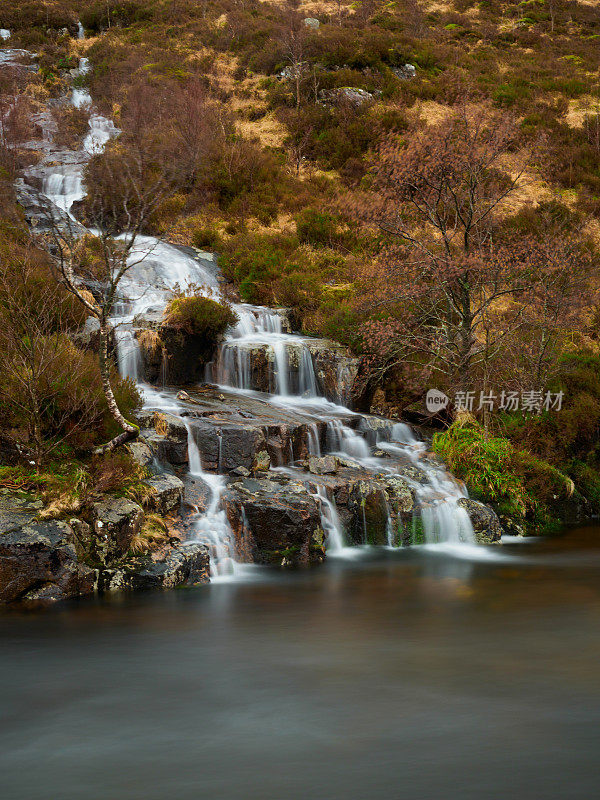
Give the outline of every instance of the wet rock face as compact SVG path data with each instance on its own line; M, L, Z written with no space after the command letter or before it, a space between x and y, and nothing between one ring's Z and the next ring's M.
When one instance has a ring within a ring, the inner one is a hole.
M255 563L288 567L305 566L322 562L325 554L325 538L321 523L320 510L315 500L301 484L281 484L268 479L247 479L231 483L223 499L223 504L236 539L238 552L247 554Z
M188 434L186 426L179 418L167 413L143 412L136 416L143 431L143 439L159 460L176 465L185 464L188 460Z
M161 558L153 559L149 556L134 560L126 569L110 571L103 576L104 583L102 587L105 591L129 591L169 589L185 586L193 586L208 583L210 579L209 554L206 546L200 543L190 542L179 544L172 548Z
M334 402L341 403L349 403L352 389L358 370L358 359L352 356L347 348L332 340L304 338L301 343L293 342L287 343L285 355L288 368L287 377L287 391L292 394L302 394L303 389L300 377L302 359L308 355L313 367L317 384L316 388L319 394ZM235 385L239 384L239 359L245 364L245 385L238 388L248 388L265 393L277 391L275 356L271 345L239 342L234 341L220 349L216 371L219 383Z
M49 521L45 522L32 522L13 530L0 532L0 602L25 601L51 602L94 592L97 572L78 562L72 529L65 522Z
M331 340L307 340L306 344L311 354L317 379L321 393L330 401L346 405L350 403L352 388L357 375L359 359L352 356L347 348Z
M474 531L476 540L478 544L496 544L501 542L502 529L500 522L495 512L490 507L479 502L468 498L462 498L458 500L458 504L468 512Z
M216 342L196 334L190 334L168 325L162 324L158 331L166 359L166 379L170 384L183 385L196 384L204 379L205 366L214 359L216 352Z

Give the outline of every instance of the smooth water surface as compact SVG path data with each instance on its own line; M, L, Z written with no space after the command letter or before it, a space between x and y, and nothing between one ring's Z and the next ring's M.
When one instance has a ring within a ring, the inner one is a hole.
M48 611L0 616L1 658L0 796L5 800L138 800L213 798L230 800L451 798L593 798L600 788L600 528L586 528L552 541L515 544L487 551L447 547L376 553L348 560L336 560L321 569L291 574L251 572L248 581L117 600L84 601Z

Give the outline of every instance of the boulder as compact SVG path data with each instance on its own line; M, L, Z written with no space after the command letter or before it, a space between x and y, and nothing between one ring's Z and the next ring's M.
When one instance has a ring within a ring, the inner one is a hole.
M158 459L176 465L188 463L188 432L185 423L178 417L167 413L151 412L146 411L138 414L137 419L143 431L143 438L146 443L156 455Z
M310 28L314 29L318 29L320 26L320 21L317 19L308 17L303 19L303 21L304 25Z
M410 80L416 77L416 67L411 64L407 63L403 65L398 67L393 67L392 71L396 77L397 77L401 80Z
M155 455L152 449L146 440L140 436L135 440L127 444L126 448L134 461L140 466L145 468L150 466L154 462Z
M308 460L308 468L310 473L318 475L331 474L336 474L338 467L336 458L332 455L327 455L322 457L310 457Z
M167 363L165 349L159 333L153 329L139 329L135 331L135 336L139 349L141 360L144 379L150 383L156 384L160 382L165 383L167 378L166 371Z
M353 357L347 348L334 341L325 339L306 339L305 344L311 354L313 365L321 393L328 399L334 402L346 405L350 404L352 389L358 370L359 359Z
M154 560L149 556L137 559L129 565L126 570L115 570L107 573L104 577L105 581L103 587L104 591L132 591L160 589L166 590L184 586L192 586L209 583L210 579L210 568L208 548L204 545L196 542L179 543L159 559Z
M374 94L360 88L354 87L339 87L334 89L322 90L319 93L319 100L322 106L326 106L333 107L345 104L351 105L355 107L359 107L374 100Z
M266 438L262 426L241 421L224 421L220 419L213 420L206 418L198 420L190 420L195 441L202 456L203 468L210 471L229 472L237 467L242 466L249 470L253 469L257 453L266 450Z
M316 501L300 483L282 483L267 479L246 479L230 485L223 497L223 505L235 537L237 553L245 553L254 563L275 565L285 567L310 565L322 562L325 554L325 537L321 524L320 510Z
M173 474L169 473L161 473L145 480L145 482L153 491L152 497L148 501L149 508L154 510L163 515L171 513L178 510L183 499L184 485L183 481Z
M51 602L94 592L96 583L96 572L78 561L71 528L67 523L56 521L27 523L22 527L0 533L0 602L29 601Z
M476 540L478 544L497 544L501 543L502 528L499 520L492 508L477 501L467 498L462 498L458 500L458 505L466 510L470 518L474 531Z
M163 324L159 327L158 332L166 361L166 372L165 379L171 384L182 385L195 384L204 380L205 366L216 358L216 343L203 335L191 334L169 325Z
M144 518L144 513L141 507L132 501L125 498L106 497L101 501L93 504L91 513L93 530L92 556L103 565L110 565L124 556L128 551L133 537L138 534Z

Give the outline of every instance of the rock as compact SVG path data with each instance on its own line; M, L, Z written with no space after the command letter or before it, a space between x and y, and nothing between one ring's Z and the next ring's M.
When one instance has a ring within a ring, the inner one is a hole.
M148 502L149 507L164 515L178 510L182 502L184 490L184 482L172 473L161 473L145 480L145 482L153 491L153 495Z
M416 66L407 63L399 67L393 67L392 70L395 76L402 80L410 80L416 77Z
M153 329L141 329L134 332L135 337L138 345L141 359L144 379L149 382L154 384L166 382L167 374L166 376L167 363L165 349L159 333Z
M94 536L93 549L93 556L104 565L110 565L125 555L129 549L132 539L139 531L144 518L144 512L139 505L125 498L107 497L101 501L93 504L92 509L92 516Z
M322 457L310 457L308 461L308 468L310 473L318 475L331 474L336 474L338 467L337 462L335 457L331 455L327 455Z
M322 339L311 340L307 339L305 343L311 355L315 372L321 393L328 399L334 402L346 405L350 403L352 388L357 374L359 360L351 354L347 348L332 340Z
M155 453L158 459L175 465L188 463L188 432L185 424L179 417L166 413L150 412L146 411L138 414L137 419L143 431L143 437L146 442Z
M470 518L474 531L476 540L478 544L499 544L501 540L502 530L499 520L495 512L490 507L479 502L468 498L462 498L458 500L458 505L466 510Z
M308 17L303 19L303 21L304 25L313 29L318 29L320 26L320 21L317 19Z
M127 444L126 447L132 458L137 464L143 467L149 467L153 462L155 457L152 449L143 437L139 437L135 440Z
M183 390L182 390L178 392L176 396L178 400L185 402L191 402L191 398L189 394Z
M268 453L265 449L257 453L254 459L252 467L253 471L267 471L270 469L270 465L271 461Z
M238 555L260 564L269 564L287 567L305 566L322 562L325 554L325 537L321 525L320 510L315 500L300 483L296 485L282 484L269 480L246 479L231 485L223 496L223 505L235 536Z
M178 545L158 560L153 560L149 557L138 559L125 571L118 571L111 575L105 588L112 590L118 589L132 591L159 589L170 589L183 586L191 586L205 584L210 581L210 573L209 552L207 546L196 542L186 542Z
M319 91L319 98L321 105L332 107L344 104L348 104L355 107L359 107L374 100L374 94L360 88L354 87L340 87L332 89Z
M32 522L13 530L0 533L0 601L5 603L19 600L51 602L94 592L97 572L78 561L71 528L64 522L48 521L40 523Z
M248 469L242 466L238 466L233 470L231 471L233 475L241 477L250 477L251 473Z
M355 544L361 544L384 545L388 543L388 500L385 490L376 480L362 480L353 486L349 494L347 509L351 516L350 524L346 527L351 540Z
M158 331L165 355L166 361L166 374L165 378L171 384L181 385L194 384L201 382L204 378L206 364L212 362L216 356L217 342L202 335L190 334L166 324L162 324Z
M247 469L253 469L257 452L266 451L266 438L262 426L241 421L225 421L220 418L213 420L204 418L199 420L190 420L194 439L202 456L203 468L210 471L228 472L239 466L243 466Z

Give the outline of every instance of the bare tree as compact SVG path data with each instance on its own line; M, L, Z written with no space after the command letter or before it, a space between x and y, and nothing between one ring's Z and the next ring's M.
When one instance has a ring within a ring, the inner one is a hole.
M290 10L289 23L281 38L281 43L287 65L287 74L294 84L296 108L300 108L303 83L309 72L306 62L306 42L307 28L300 16Z
M485 346L478 335L486 315L503 297L516 296L528 286L520 266L511 262L493 245L492 232L494 220L500 213L504 202L519 184L524 168L523 163L510 176L502 165L514 142L514 128L511 121L480 109L468 110L466 106L441 125L413 135L407 144L396 136L386 138L377 153L372 172L373 190L357 202L355 209L362 218L374 224L385 234L388 244L380 259L380 284L370 282L375 293L370 302L376 306L403 302L418 324L409 326L404 342L422 364L425 356L449 374L459 389L466 389L474 368L499 347L506 334L506 329ZM520 324L517 314L510 326Z
M82 227L49 206L46 213L49 231L46 236L48 248L53 254L58 278L83 306L90 315L98 320L100 338L99 359L103 388L109 411L123 432L100 448L101 452L109 451L138 436L139 427L124 417L117 404L111 383L111 365L109 357L110 320L123 278L150 253L135 246L139 236L173 187L173 177L161 169L141 151L123 150L118 143L91 161L87 174L88 196L86 202L87 220L96 232L93 241L83 235Z

